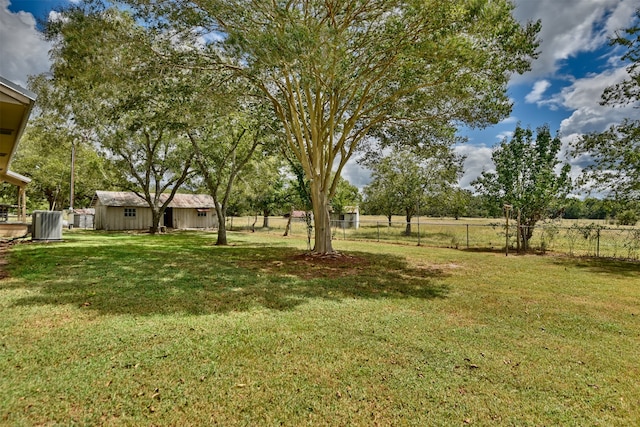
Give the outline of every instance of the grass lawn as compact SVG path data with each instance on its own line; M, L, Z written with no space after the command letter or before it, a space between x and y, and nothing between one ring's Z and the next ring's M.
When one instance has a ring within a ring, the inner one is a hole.
M154 236L74 231L65 235L65 242L44 244L29 243L12 246L0 290L0 425L408 425L629 426L640 421L640 263L544 256L509 256L499 253L345 241L334 244L346 257L313 262L304 256L305 240L246 233L230 233L231 247L215 247L215 234L188 232Z

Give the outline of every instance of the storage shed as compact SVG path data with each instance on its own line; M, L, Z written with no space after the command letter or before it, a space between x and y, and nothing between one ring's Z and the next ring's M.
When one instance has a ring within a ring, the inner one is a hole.
M152 226L152 211L144 199L132 192L96 191L91 205L95 210L94 226L96 230L146 230ZM174 229L209 228L217 228L218 224L214 201L210 195L195 194L176 194L166 209L159 225ZM161 198L162 203L170 196L164 193Z
M74 228L93 229L94 225L95 209L91 208L85 209L74 209L73 214L73 221L72 223Z
M332 225L337 226L341 228L350 228L359 229L360 218L359 217L359 206L345 206L343 214L331 213L331 217Z

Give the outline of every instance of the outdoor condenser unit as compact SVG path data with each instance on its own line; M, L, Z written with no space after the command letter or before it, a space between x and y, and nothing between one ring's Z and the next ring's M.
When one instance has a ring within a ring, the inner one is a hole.
M63 223L62 216L62 212L58 211L34 211L32 218L32 240L62 240L62 229Z

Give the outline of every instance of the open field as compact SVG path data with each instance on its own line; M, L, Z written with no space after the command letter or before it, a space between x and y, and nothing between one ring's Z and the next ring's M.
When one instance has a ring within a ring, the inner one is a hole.
M189 232L160 235L66 231L62 243L14 245L7 254L6 276L0 283L0 425L408 425L629 426L640 420L640 266L637 262L530 255L505 257L503 253L338 240L334 244L346 257L311 261L304 254L305 240L260 233L229 233L231 247L214 247L215 234Z
M384 216L361 216L359 229L350 228L340 221L333 221L333 235L335 240L356 240L397 243L448 248L481 249L504 250L506 241L505 218L462 218L458 220L447 218L413 217L411 225L411 236L406 236L406 222L403 217L393 216L391 226ZM558 220L542 222L535 228L530 244L532 249L538 252L547 252L575 256L594 256L636 260L640 259L640 227L619 226L604 220ZM269 217L269 229L261 228L263 218L259 217L256 223L257 231L282 236L288 220L280 217ZM236 217L228 219L227 226L239 230L251 229L255 217ZM306 225L302 220L292 222L292 233L297 236L306 236ZM513 218L510 222L509 237L510 251L516 250L516 225Z

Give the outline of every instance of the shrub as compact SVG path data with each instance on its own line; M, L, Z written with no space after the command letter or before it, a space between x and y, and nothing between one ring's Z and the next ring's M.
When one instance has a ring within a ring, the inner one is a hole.
M618 225L627 225L634 226L638 222L639 218L638 213L634 210L629 209L619 213L616 217Z

